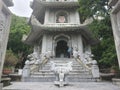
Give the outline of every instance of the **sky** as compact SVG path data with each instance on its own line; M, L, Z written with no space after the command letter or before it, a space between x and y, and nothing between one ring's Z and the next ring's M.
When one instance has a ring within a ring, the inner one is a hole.
M32 9L30 7L30 1L34 1L32 0L13 0L14 6L9 8L13 14L17 15L18 16L26 17L30 17L31 13L32 13Z

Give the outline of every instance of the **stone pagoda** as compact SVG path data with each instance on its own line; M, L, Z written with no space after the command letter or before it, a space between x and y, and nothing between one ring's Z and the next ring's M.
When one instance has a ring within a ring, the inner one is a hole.
M28 36L24 36L23 41L27 44L34 46L34 50L32 54L28 55L28 60L26 60L24 69L23 70L23 81L36 81L43 82L64 81L70 82L91 81L95 81L99 79L99 71L96 60L92 60L91 46L96 44L99 41L97 39L93 37L92 33L88 30L87 24L81 24L80 19L79 13L76 9L80 7L79 6L78 0L34 0L31 4L31 8L33 9L33 12L29 21L29 25L30 24L32 29Z

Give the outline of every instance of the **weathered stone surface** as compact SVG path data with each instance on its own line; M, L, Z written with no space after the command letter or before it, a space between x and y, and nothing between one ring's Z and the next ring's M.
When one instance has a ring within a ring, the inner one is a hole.
M114 5L114 7L111 13L111 21L112 21L113 34L114 34L115 46L116 46L117 56L118 56L119 67L120 66L120 0L110 0L111 2L115 2L115 4L113 4ZM110 5L112 5L111 3ZM116 2L115 1L116 1Z
M11 17L11 13L8 8L7 6L12 6L13 4L11 0L10 1L8 0L0 0L0 82L1 80L2 70L4 62L5 55L7 44L9 32ZM0 87L1 89L1 84Z
M78 83L71 83L64 87L61 87L61 88L57 86L56 86L52 83L48 83L40 82L42 83L38 82L13 82L11 86L5 87L4 86L3 90L49 90L47 89L52 90L120 90L120 87L116 86L111 83L107 82L96 82L98 83L94 82L90 82Z
M3 85L4 84L0 83L0 90L2 90Z

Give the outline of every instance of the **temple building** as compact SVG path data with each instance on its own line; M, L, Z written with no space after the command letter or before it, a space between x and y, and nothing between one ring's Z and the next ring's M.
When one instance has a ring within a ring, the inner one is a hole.
M3 66L5 57L6 50L8 38L10 29L11 15L11 13L9 9L7 8L14 5L13 4L12 0L0 0L0 81L1 83L1 78ZM0 90L2 90L2 86L0 82Z
M28 59L25 64L26 64L23 71L23 81L52 81L59 80L59 76L57 80L55 72L60 71L55 69L58 64L59 69L60 68L61 72L64 72L61 68L68 65L69 62L72 62L71 67L69 74L63 79L70 82L71 81L94 81L98 80L99 76L99 70L97 66L97 62L94 60L92 60L92 57L91 46L95 45L99 42L92 34L87 26L87 23L81 24L80 20L80 16L78 11L79 5L78 0L33 0L32 4L31 2L31 7L33 10L29 23L30 24L32 29L28 36L24 36L24 42L27 44L34 46L34 50L32 54L28 55ZM55 64L57 65L55 66L54 66L51 62ZM34 69L32 68L34 63ZM66 71L69 67L65 69ZM52 70L50 69L52 66Z

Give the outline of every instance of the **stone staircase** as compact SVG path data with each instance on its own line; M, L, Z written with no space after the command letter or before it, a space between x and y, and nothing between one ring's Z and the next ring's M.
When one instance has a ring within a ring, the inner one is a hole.
M70 58L53 58L55 59L51 59L44 65L42 69L39 69L39 72L35 72L31 73L30 77L28 77L24 78L24 81L29 82L53 82L57 80L58 80L58 78L55 74L55 73L51 71L51 68L50 61L52 61L56 63L62 64L63 63L73 62L72 69L74 70L70 71L70 72L69 74L65 76L65 81L72 82L89 82L98 80L94 78L93 77L90 71L86 69L75 60L76 59Z

